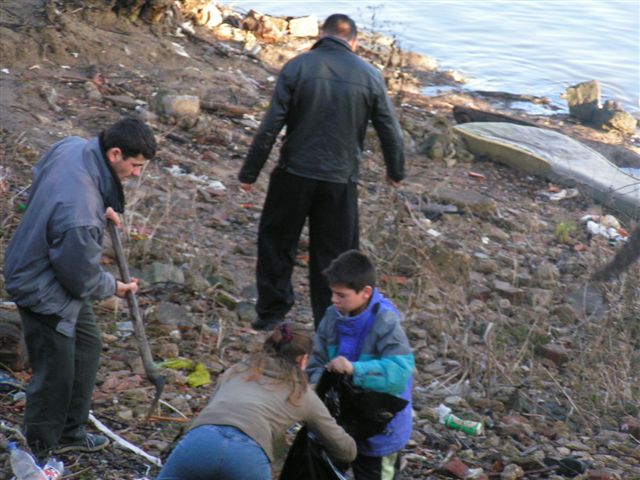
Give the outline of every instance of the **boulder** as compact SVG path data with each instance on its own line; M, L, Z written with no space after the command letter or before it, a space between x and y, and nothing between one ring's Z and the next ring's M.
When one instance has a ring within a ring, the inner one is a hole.
M161 100L162 108L162 113L167 116L183 117L184 116L197 116L200 112L200 100L198 96L188 95L172 95L168 94L163 96Z
M315 15L311 15L311 16L295 18L289 20L289 35L296 37L317 37L319 34L318 20Z
M146 314L145 322L148 326L147 330L151 332L155 330L162 334L170 334L175 331L179 330L180 326L186 324L194 324L193 318L192 314L188 312L186 308L180 305L168 302L161 302L150 309Z
M566 97L570 114L583 122L590 122L596 113L600 109L601 103L601 91L599 82L595 79L587 82L583 82L567 88L566 93Z
M625 111L615 102L611 101L607 101L602 109L598 110L592 119L592 124L596 127L605 130L616 130L625 135L635 135L638 123L637 119L632 115Z
M150 284L163 283L175 283L181 285L185 285L185 278L183 270L171 264L165 264L158 262L153 262L144 272L144 277Z

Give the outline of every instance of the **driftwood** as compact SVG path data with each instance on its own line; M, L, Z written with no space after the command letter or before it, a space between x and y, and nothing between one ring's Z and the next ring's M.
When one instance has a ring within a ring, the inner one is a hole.
M151 455L141 449L125 439L121 437L111 430L93 415L94 414L90 412L89 419L97 429L109 437L115 442L121 446L131 451L144 458L153 464L159 467L162 467L162 462L160 458Z
M200 105L203 110L220 113L224 115L230 116L241 117L246 114L250 114L254 111L252 109L242 106L223 103L212 102L204 100L201 100Z
M512 116L460 106L455 106L452 112L457 123L482 122L502 122L511 123L528 126L533 126L537 127L538 125L532 122Z
M153 359L144 328L143 322L138 303L137 298L133 292L129 291L127 294L127 301L134 325L134 333L137 340L145 372L147 377L156 388L154 399L150 407L147 415L144 421L147 421L158 405L166 379L158 371ZM131 281L129 270L120 239L119 233L114 223L108 220L108 229L113 245L116 254L116 258L121 276L121 280L127 284Z

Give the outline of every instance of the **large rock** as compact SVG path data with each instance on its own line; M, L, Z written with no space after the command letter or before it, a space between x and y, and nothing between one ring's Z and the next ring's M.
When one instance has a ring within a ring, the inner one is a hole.
M182 117L185 116L197 116L200 112L200 100L198 96L190 95L166 95L162 97L162 113L168 116Z
M592 120L592 124L596 127L605 130L616 130L625 135L635 135L638 122L634 116L626 112L615 102L607 101L602 109L596 112Z
M294 18L289 21L289 35L296 37L315 37L319 35L318 18L314 15L310 15L312 16L304 17Z
M148 331L159 331L159 333L168 335L177 330L182 326L193 326L195 323L193 316L186 308L180 305L168 302L161 302L147 311L145 320Z
M194 23L197 25L201 25L205 26L209 28L213 28L219 25L223 22L223 17L221 12L214 2L210 2L203 5L200 5L199 8L195 9L192 13L194 17Z
M171 264L165 264L158 262L154 262L143 272L146 279L150 284L165 283L173 283L181 285L185 285L185 279L184 272L179 268Z
M599 82L595 79L587 82L583 82L566 89L566 97L570 114L584 122L590 122L596 113L600 109L601 103L601 91Z

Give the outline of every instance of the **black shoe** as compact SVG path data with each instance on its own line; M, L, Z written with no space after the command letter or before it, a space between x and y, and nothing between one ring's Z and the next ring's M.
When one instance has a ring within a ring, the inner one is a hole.
M73 452L82 452L89 453L96 452L105 448L110 444L108 438L102 435L87 433L85 437L68 443L64 443L53 449L53 454L61 454Z
M256 330L272 330L274 327L285 320L281 318L264 318L258 317L257 319L251 322L251 327Z

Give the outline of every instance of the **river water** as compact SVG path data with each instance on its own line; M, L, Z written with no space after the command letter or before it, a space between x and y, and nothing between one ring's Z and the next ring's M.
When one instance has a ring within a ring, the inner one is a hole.
M264 13L280 16L316 15L321 22L329 14L338 12L351 15L361 28L380 31L396 38L401 48L418 52L435 58L442 69L453 69L463 74L467 80L464 87L475 90L500 91L549 97L555 105L566 109L566 103L560 97L567 87L583 81L595 79L600 81L603 99L617 100L629 113L640 114L640 0L397 0L393 1L299 0L280 1L268 0L235 0L231 4L243 10L254 9Z

